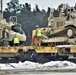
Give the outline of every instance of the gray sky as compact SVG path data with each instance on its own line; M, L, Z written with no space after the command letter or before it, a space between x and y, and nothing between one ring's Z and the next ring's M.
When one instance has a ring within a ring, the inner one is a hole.
M45 8L43 9L47 10L47 7L57 8L59 4L64 3L65 3L71 6L74 6L76 2L76 0L19 0L19 4L20 2L22 4L27 3L31 4L31 7L34 8L36 3L38 5L40 9ZM6 3L7 3L11 0L3 0L3 6L4 8L3 9L7 7Z

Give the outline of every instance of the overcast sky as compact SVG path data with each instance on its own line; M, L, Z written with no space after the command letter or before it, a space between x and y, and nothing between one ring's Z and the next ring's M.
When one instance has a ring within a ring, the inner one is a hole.
M45 8L43 9L47 10L47 7L57 8L59 4L60 6L61 3L65 3L71 6L74 6L76 2L76 0L19 0L19 3L22 4L27 3L31 4L31 7L34 8L36 3L38 5L40 9ZM7 6L6 2L7 3L11 0L3 0L3 6L4 8L3 9L7 7Z

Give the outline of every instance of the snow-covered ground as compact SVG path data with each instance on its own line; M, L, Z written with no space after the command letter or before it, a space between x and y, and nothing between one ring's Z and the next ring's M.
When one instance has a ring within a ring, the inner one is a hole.
M76 64L68 61L53 61L46 63L43 64L31 62L29 61L25 61L23 64L22 62L16 63L5 63L7 64L0 63L0 70L7 70L16 69L20 69L33 70L46 70L49 69L47 70L56 69L76 69Z

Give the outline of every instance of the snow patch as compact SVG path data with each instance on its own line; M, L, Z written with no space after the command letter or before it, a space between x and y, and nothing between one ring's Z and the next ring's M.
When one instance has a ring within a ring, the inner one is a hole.
M25 63L20 62L18 63L5 63L7 64L1 63L0 65L0 69L6 69L4 70L8 69L6 70L13 69L20 69L33 70L41 70L39 69L43 70L47 70L48 68L48 70L53 69L76 69L76 64L68 61L52 61L42 64L28 61L23 62Z

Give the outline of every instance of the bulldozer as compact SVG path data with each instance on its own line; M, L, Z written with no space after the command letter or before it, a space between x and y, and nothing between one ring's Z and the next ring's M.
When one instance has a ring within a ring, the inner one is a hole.
M13 45L13 39L15 36L19 38L20 41L20 44L23 44L26 41L26 36L23 30L22 31L21 24L17 22L17 17L16 16L10 16L10 18L9 18L9 22L6 21L6 19L3 18L3 10L2 10L2 0L0 0L0 2L1 4L0 4L0 45L2 46L3 45L6 43L6 44L9 44L11 46ZM4 42L6 42L4 43ZM4 44L3 43L4 43Z
M41 43L41 47L35 48L34 47L35 51L34 49L35 52L31 54L35 55L34 56L34 59L32 55L32 58L30 60L33 58L34 61L41 62L45 62L53 60L68 60L69 56L73 55L71 56L76 57L76 11L75 7L68 7L66 10L66 12L64 12L64 8L59 9L59 15L58 17L54 17L54 8L50 8L50 14L48 18L48 26L46 27L38 28L40 29L42 34L41 38L40 38L42 42ZM32 39L35 35L36 30L33 30L32 35ZM37 54L35 54L36 51Z
M50 8L50 14L48 18L48 26L46 27L40 28L42 32L42 37L41 38L43 42L42 41L42 45L48 45L52 46L61 45L75 45L76 43L76 7L68 7L66 10L66 15L64 12L64 8L61 8L59 11L59 16L58 17L54 17L53 12L54 14L54 8Z

